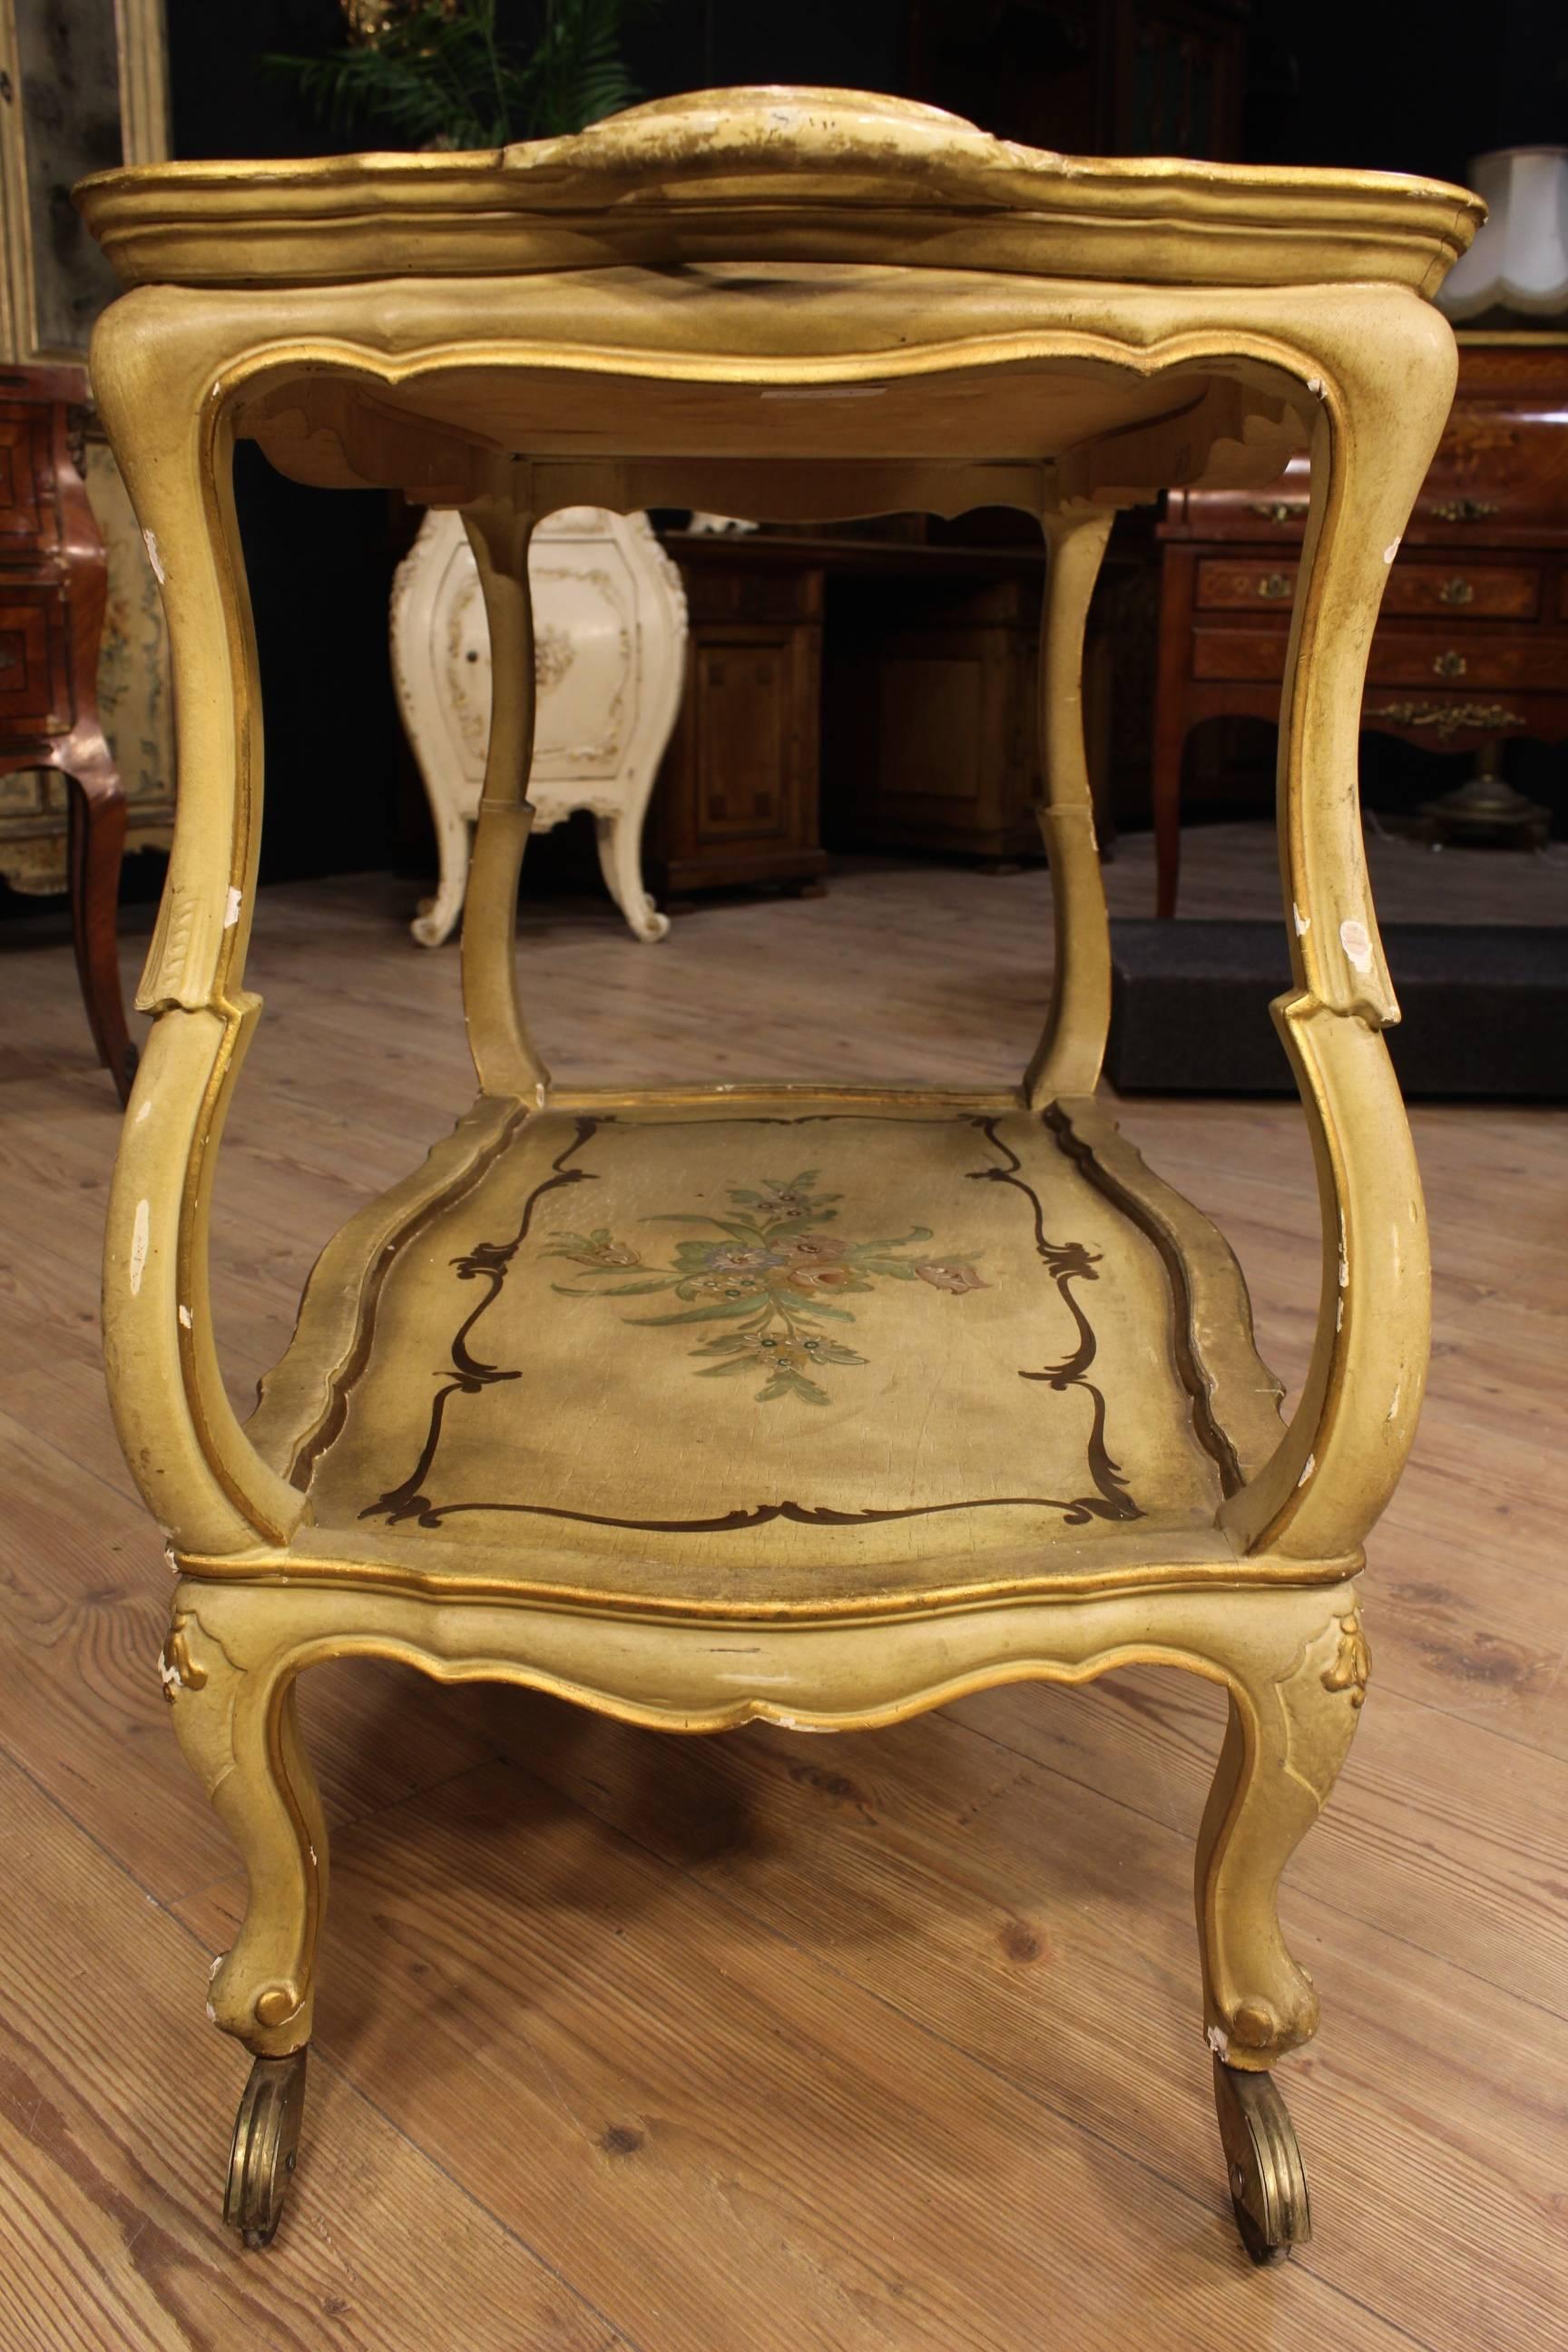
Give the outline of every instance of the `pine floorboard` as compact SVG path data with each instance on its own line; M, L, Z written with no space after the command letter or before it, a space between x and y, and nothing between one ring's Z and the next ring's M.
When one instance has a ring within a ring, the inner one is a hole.
M1145 1669L1079 1691L1015 1685L889 1731L821 1741L767 1728L692 1742L637 1731L512 1690L441 1687L390 1668L337 1665L307 1677L302 1706L335 1834L305 2154L278 2245L248 2257L218 2227L222 2166L244 2059L202 2022L205 1974L242 1900L231 1851L174 1751L154 1674L168 1575L112 1439L97 1360L97 1254L116 1119L90 1058L64 935L0 926L0 2352L241 2346L527 2352L1033 2352L1033 2347L1558 2352L1568 2303L1568 1584L1560 1500L1568 1384L1568 1116L1510 1105L1415 1109L1437 1276L1432 1389L1410 1471L1370 1549L1373 1691L1333 1804L1292 1868L1286 1921L1324 1997L1323 2035L1288 2068L1318 2216L1315 2243L1283 2270L1254 2273L1234 2244L1197 2036L1190 1853L1220 1725L1206 1686ZM1043 1009L1050 928L1047 881L890 863L850 868L821 900L723 900L682 916L664 946L637 946L597 902L524 903L520 951L536 1034L561 1071L610 1081L753 1075L1008 1079L1025 1058ZM221 1340L237 1403L279 1349L317 1249L358 1202L396 1178L469 1099L454 956L411 946L405 886L358 876L262 892L249 977L267 1003L225 1142L214 1243ZM1157 1167L1220 1222L1249 1274L1264 1352L1289 1384L1302 1376L1316 1305L1315 1195L1301 1117L1290 1103L1137 1100L1123 1122ZM1384 914L1565 919L1568 866L1373 847ZM1185 911L1273 913L1271 845L1255 827L1189 837ZM1148 911L1148 845L1130 839L1107 873L1118 911Z

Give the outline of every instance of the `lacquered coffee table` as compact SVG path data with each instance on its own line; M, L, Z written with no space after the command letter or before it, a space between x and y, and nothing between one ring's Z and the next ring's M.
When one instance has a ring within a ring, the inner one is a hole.
M275 2230L300 2123L327 1845L293 1711L295 1676L320 1659L376 1654L450 1680L502 1677L670 1730L874 1727L1009 1677L1078 1682L1134 1661L1187 1667L1227 1688L1230 1724L1198 1847L1203 1999L1230 2187L1245 2242L1260 2260L1307 2236L1308 2195L1274 2065L1316 2030L1317 1998L1280 1938L1275 1891L1346 1756L1368 1678L1356 1573L1413 1439L1426 1363L1429 1289L1418 1175L1381 1031L1397 1014L1369 898L1357 809L1357 724L1364 657L1384 582L1448 407L1455 348L1428 298L1480 216L1460 190L1380 175L1063 159L1000 143L935 110L855 94L763 89L664 101L567 139L497 152L162 166L89 180L79 200L129 288L96 335L94 386L164 588L180 718L179 831L141 1004L156 1016L123 1133L109 1230L105 1340L120 1435L180 1575L162 1671L179 1739L245 1855L251 1898L210 2008L256 2057L237 2121L226 2215L256 2244ZM1038 515L1050 550L1042 668L1045 809L1058 942L1049 1020L1017 1087L739 1084L607 1090L551 1077L529 1039L512 945L531 730L530 520L565 506L675 506L790 521L999 504ZM296 1335L242 1427L220 1381L210 1314L205 1228L223 1113L259 1003L242 985L261 818L255 654L229 482L237 437L306 484L387 486L464 511L487 597L497 692L461 952L477 1101L418 1170L337 1234L308 1285ZM1274 1009L1314 1138L1321 1189L1324 1279L1312 1370L1287 1423L1226 1243L1140 1160L1095 1096L1109 1009L1109 950L1079 710L1084 617L1114 509L1173 484L1266 484L1305 446L1313 480L1282 710L1279 825L1295 985Z

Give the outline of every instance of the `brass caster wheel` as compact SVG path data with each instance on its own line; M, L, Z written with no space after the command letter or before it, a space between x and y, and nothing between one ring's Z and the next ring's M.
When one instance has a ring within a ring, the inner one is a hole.
M308 2046L280 2058L256 2058L237 2110L226 2189L224 2219L251 2250L266 2248L275 2236L294 2167L303 2110L308 2051Z
M1284 2260L1292 2247L1309 2242L1311 2233L1310 2200L1300 2153L1286 2104L1269 2073L1232 2068L1215 2058L1214 2064L1215 2104L1237 2224L1247 2252L1258 2264Z

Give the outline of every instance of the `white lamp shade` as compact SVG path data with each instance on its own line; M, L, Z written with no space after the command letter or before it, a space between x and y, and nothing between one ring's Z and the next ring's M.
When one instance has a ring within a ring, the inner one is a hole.
M1499 308L1535 317L1552 317L1568 310L1568 147L1507 149L1473 159L1468 177L1489 205L1489 218L1436 294L1436 301L1450 319L1460 322Z

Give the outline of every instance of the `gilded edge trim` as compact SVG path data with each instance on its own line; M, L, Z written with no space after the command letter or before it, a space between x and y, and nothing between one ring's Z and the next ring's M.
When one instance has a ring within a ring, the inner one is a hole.
M288 1609L288 1679L315 1664L355 1655L395 1659L444 1682L507 1681L553 1693L621 1719L667 1729L719 1730L757 1719L826 1729L863 1729L893 1723L983 1689L1031 1679L1080 1685L1118 1668L1142 1664L1184 1667L1235 1690L1245 1682L1279 1684L1356 1604L1353 1582L1342 1567L1291 1580L1297 1595L1257 1593L1252 1612L1212 1586L1190 1596L1164 1593L1130 1622L1106 1622L1115 1599L1061 1604L996 1647L990 1634L974 1639L998 1617L995 1609L964 1610L970 1626L932 1628L931 1611L907 1612L908 1626L878 1655L871 1695L863 1656L843 1648L824 1667L816 1701L750 1692L695 1703L693 1693L652 1700L646 1671L626 1675L626 1663L648 1654L582 1633L584 1612L542 1612L531 1627L488 1612L483 1622L420 1610L416 1601L371 1593L296 1592L279 1604L193 1578L176 1591L175 1606L193 1614L201 1633L245 1657L255 1649L274 1659L279 1646L276 1610ZM683 1631L700 1636L712 1629L697 1624L658 1628L659 1656L674 1664ZM776 1629L805 1645L847 1629L826 1623ZM850 1676L857 1691L852 1704L842 1688Z
M951 1612L1006 1608L1029 1600L1071 1601L1184 1591L1196 1594L1338 1584L1360 1573L1365 1555L1307 1561L1269 1555L1237 1556L1217 1534L1211 1559L1140 1560L1092 1573L1030 1573L960 1584L795 1601L752 1601L617 1592L570 1584L389 1565L355 1556L289 1551L271 1558L177 1553L174 1566L180 1576L218 1584L276 1588L370 1589L418 1600L500 1602L522 1608L556 1609L616 1622L660 1621L693 1624L745 1622L796 1630L848 1622L913 1622Z

